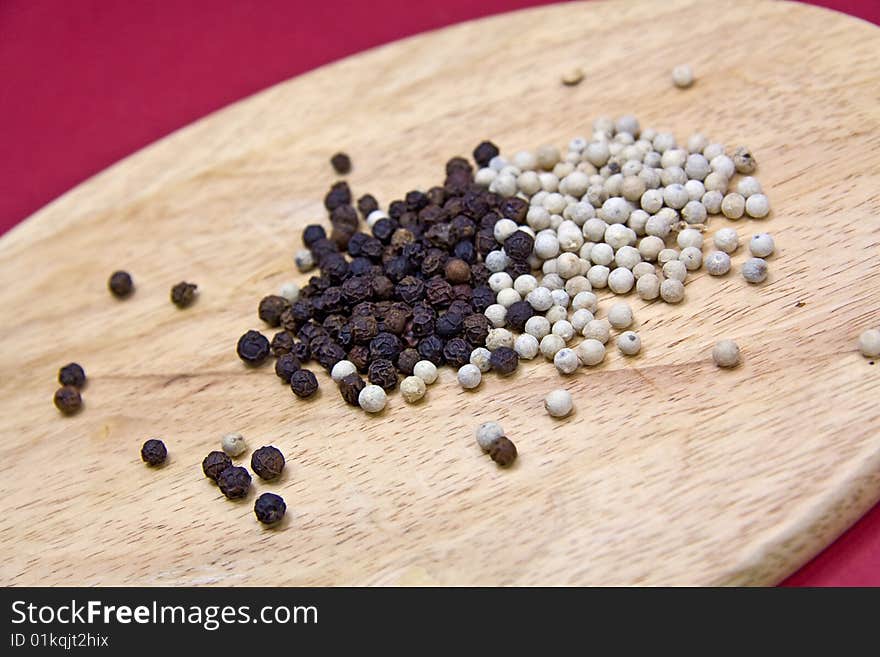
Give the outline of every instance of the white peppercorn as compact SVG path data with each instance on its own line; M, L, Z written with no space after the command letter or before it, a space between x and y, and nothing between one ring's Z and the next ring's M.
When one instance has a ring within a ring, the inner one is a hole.
M486 422L479 425L475 432L475 437L477 443L483 451L488 452L496 441L505 435L504 431L500 424L493 422Z
M369 228L373 229L373 227L380 219L384 219L388 218L388 213L378 209L371 212L367 215L366 222Z
M527 223L533 230L540 231L550 228L550 213L541 205L532 205L527 212L526 219ZM552 250L552 246L549 242L544 245L547 249ZM535 248L537 249L537 238ZM558 241L556 247L558 250Z
M717 143L709 143L703 150L703 155L710 161L719 155L723 155L726 149L723 144Z
M695 133L689 137L687 143L687 148L690 153L701 153L708 144L708 140L702 133Z
M664 201L664 193L658 189L648 189L642 196L640 200L641 207L646 213L653 214L658 212L663 205Z
M552 360L559 350L565 348L565 341L560 337L551 333L541 339L539 347L542 354L547 360Z
M508 273L501 271L492 274L488 280L488 285L492 291L497 293L503 289L512 288L513 284L512 278Z
M367 384L360 392L358 398L358 402L361 408L369 413L379 413L385 408L387 401L386 391L380 386L372 384Z
M513 289L515 290L523 297L527 296L532 290L536 289L538 285L537 280L535 277L529 274L524 274L519 276L514 280Z
M707 256L705 260L706 271L713 276L721 276L726 274L730 271L731 265L731 260L729 255L722 251L712 251Z
M494 250L485 255L484 263L487 269L494 274L495 273L503 272L509 264L509 259L503 250Z
M357 368L351 361L345 360L340 360L331 368L331 378L334 382L338 383L347 375L357 372Z
M672 73L672 79L675 86L679 88L688 88L693 84L694 80L693 70L689 65L683 64L685 65L679 65L673 68Z
M530 360L536 357L540 348L538 338L528 333L524 333L516 337L513 348L521 359Z
M548 193L544 199L542 205L553 215L561 215L565 208L566 203L565 198L561 194L553 192L554 193Z
M702 199L706 193L705 187L701 181L692 179L687 181L684 185L685 188L691 201L700 201L702 204ZM703 203L705 211L709 212L708 207L707 209Z
M662 214L658 213L649 217L645 227L645 231L647 235L657 237L664 240L669 234L671 232L672 224L664 213Z
M502 218L495 223L493 231L494 236L497 242L502 244L518 229L518 225L513 221L506 218ZM503 179L505 176L502 174L493 182L497 184L499 180ZM514 193L516 185L515 179L511 179L513 183Z
M584 339L578 346L576 350L577 355L582 365L589 367L597 365L604 360L606 353L605 346L600 341L593 339Z
M869 358L875 358L880 357L880 329L869 329L862 332L859 337L858 344L859 350L864 357Z
M743 174L752 174L758 166L755 159L747 148L741 146L736 149L732 158L737 172Z
M729 180L735 174L735 166L733 160L725 154L719 154L710 160L710 166L713 171L722 175Z
M580 362L576 353L573 349L567 348L561 348L554 356L553 360L555 368L562 374L572 374L578 369Z
M295 265L299 271L304 273L312 270L315 266L314 258L310 250L304 248L303 250L297 251L294 256Z
M588 339L593 339L598 341L604 345L609 341L611 326L607 319L594 319L587 323L582 332L583 336Z
M413 375L404 378L400 384L401 397L408 403L415 403L422 399L426 393L426 384L422 378Z
M701 199L701 201L709 214L720 214L724 195L718 190L705 191Z
M485 187L488 187L498 175L496 171L488 167L478 169L474 176L474 182L478 185Z
M761 258L765 258L773 254L775 250L775 243L773 237L767 233L761 233L753 236L749 242L749 250L754 257Z
M573 403L572 398L569 392L563 389L559 389L549 392L544 401L544 406L549 415L555 418L563 418L569 415L573 409Z
M485 343L486 348L492 351L502 347L513 348L514 340L513 334L508 330L504 328L494 328L489 330Z
M640 252L637 248L630 246L623 246L616 251L614 261L617 266L632 270L634 266L642 260Z
M718 367L725 368L732 368L739 364L740 360L740 350L736 342L726 339L717 342L714 347L712 353L713 360Z
M681 262L684 263L687 270L692 271L698 270L702 265L702 253L700 249L696 247L688 247L683 249L679 257Z
M553 304L550 290L542 286L540 286L531 291L526 297L526 301L531 305L533 309L539 312L543 312L549 309Z
M592 287L586 277L582 275L578 275L567 280L564 289L567 294L572 298L581 292L588 292L592 291ZM589 267L587 264L587 271Z
M747 199L754 195L762 193L762 187L758 179L750 176L745 176L738 181L737 186L737 190L740 195Z
M632 271L624 267L618 267L609 273L607 281L608 286L611 291L617 294L625 294L632 290L635 284L635 278Z
M438 371L436 366L431 361L425 360L421 360L416 363L413 369L413 375L414 375L420 378L428 385L434 384L438 377Z
M584 291L579 293L571 300L571 308L575 311L586 309L592 313L596 312L598 305L598 300L596 295L590 291Z
M552 327L551 332L560 337L566 342L570 341L575 336L575 330L573 326L569 321L563 319L555 322Z
M483 313L495 329L506 325L506 320L507 308L504 306L498 303L489 305Z
M704 186L707 191L717 191L724 194L728 191L729 179L719 172L713 172L708 175L704 181Z
M489 191L494 192L504 197L510 197L517 193L517 181L515 176L509 173L502 173L501 171L489 185Z
M614 304L609 308L607 318L612 327L619 330L625 329L632 325L634 319L631 307L625 302L619 302Z
M654 150L661 154L665 151L676 147L676 141L674 135L668 132L661 132L656 134L653 140L653 144Z
M479 386L482 378L482 374L480 368L472 364L465 364L459 368L457 376L459 384L465 389L473 389Z
M706 221L708 214L706 209L700 201L694 200L690 200L685 205L681 212L684 219L688 224L701 224Z
M587 278L591 285L595 289L602 289L607 286L610 269L606 266L598 265L594 265L587 271Z
M685 292L683 283L680 280L672 278L668 278L661 283L660 290L660 295L662 299L668 303L680 303L684 298L684 294Z
M507 308L523 299L521 297L513 288L504 288L497 293L496 298L496 303Z
M242 434L233 432L223 436L221 440L221 447L226 454L231 457L237 457L244 453L247 449L247 444Z
M296 283L292 282L288 282L280 286L279 295L285 298L289 303L293 304L299 299L300 289Z
M550 333L551 325L549 321L544 316L536 315L527 320L524 327L525 333L529 334L540 340L546 335Z
M689 197L687 191L684 189L683 184L673 183L664 188L663 194L664 202L669 207L678 210L684 207L689 201Z
M692 228L685 228L679 232L676 241L679 248L684 249L690 247L702 248L703 243L703 235L699 230Z
M582 308L573 313L570 320L571 324L576 332L581 333L588 322L593 320L594 316L591 311Z
M727 254L735 252L738 247L739 243L738 235L735 229L731 228L723 228L715 232L713 239L714 246L719 250Z
M638 354L641 349L641 341L639 335L633 331L626 331L618 336L617 345L621 353L627 356L633 356Z
M767 264L765 260L761 258L750 258L743 263L741 271L744 279L750 283L761 283L766 279L768 270Z
M645 260L651 262L656 261L658 255L665 247L664 241L659 237L652 235L648 235L640 240L638 248L641 257Z
M653 273L649 273L639 278L636 284L636 291L639 298L649 301L655 299L659 296L661 283L659 277Z
M766 195L758 193L760 194L753 194L747 198L745 208L747 214L753 218L765 218L769 213L770 209L769 200Z
M482 373L488 372L491 368L490 363L491 352L484 347L476 347L471 353L469 361L472 364L478 367Z
M670 262L678 261L680 251L672 248L665 248L658 254L657 261L661 267Z
M561 306L554 305L545 313L545 317L552 325L559 321L567 319L568 314L567 309Z
M641 277L648 274L652 274L655 272L655 268L653 264L646 262L639 262L634 266L632 270L634 278L638 281Z
M682 260L668 262L662 267L662 272L666 279L679 281L683 283L686 279L687 275L687 266Z

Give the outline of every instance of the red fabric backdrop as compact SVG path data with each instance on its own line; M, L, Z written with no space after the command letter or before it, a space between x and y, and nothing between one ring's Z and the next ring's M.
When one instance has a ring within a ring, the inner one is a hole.
M1 234L56 197L121 158L212 111L266 87L320 65L388 41L468 19L539 4L541 0L450 0L420 3L398 0L296 2L276 0L193 0L177 3L154 0L115 2L108 0L0 0L0 211ZM785 583L796 585L880 585L880 504L835 543ZM811 0L816 3L880 24L880 0Z

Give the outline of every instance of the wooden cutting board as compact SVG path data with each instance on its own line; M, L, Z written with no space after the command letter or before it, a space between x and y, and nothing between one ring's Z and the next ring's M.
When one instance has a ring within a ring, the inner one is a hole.
M49 205L0 240L1 401L2 584L160 585L375 584L772 584L825 547L880 497L880 370L854 349L859 331L880 324L880 30L826 10L784 2L674 2L569 3L472 22L388 45L291 80L200 121L125 160ZM720 280L701 272L688 283L686 303L676 306L632 300L645 348L629 360L611 350L603 365L563 379L547 361L529 363L508 381L489 375L477 392L463 392L446 368L421 405L407 406L396 393L383 414L373 418L344 405L325 374L316 400L296 400L267 367L249 371L234 355L235 340L248 328L260 328L256 302L296 275L292 260L304 224L325 220L321 197L334 178L327 158L341 148L353 155L353 191L372 192L385 204L410 189L439 182L446 159L490 137L508 153L586 134L595 115L635 112L646 126L672 130L683 140L696 129L731 147L746 143L754 152L775 211L763 222L712 220L711 230L733 224L743 237L770 230L778 243L767 284L752 288L735 272ZM247 501L227 502L201 472L200 461L231 430L243 431L252 447L274 443L288 458L280 483L257 483ZM72 359L84 364L89 376L83 413L63 419L52 405L57 368ZM487 419L501 421L521 452L514 469L502 472L475 446L473 429ZM281 528L266 530L253 519L253 500L263 490L282 493L290 510ZM731 337L742 345L745 363L733 372L715 369L709 355L715 340ZM576 415L554 422L542 409L543 394L562 385L574 393ZM132 271L138 289L132 299L119 303L106 292L106 278L117 267ZM138 449L152 435L165 438L171 460L158 471L143 466ZM179 311L167 300L171 285L183 279L199 283L200 299L190 310ZM672 88L669 70L681 61L693 64L699 82L687 92ZM585 68L583 84L564 88L559 76L574 64Z

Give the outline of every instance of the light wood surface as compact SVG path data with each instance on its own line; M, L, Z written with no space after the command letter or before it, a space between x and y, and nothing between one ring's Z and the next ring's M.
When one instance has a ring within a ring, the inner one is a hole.
M868 24L820 9L782 2L675 1L562 4L473 22L388 45L288 81L190 126L102 173L48 206L0 240L0 303L4 332L0 345L1 583L6 584L158 585L389 584L772 584L822 549L880 498L880 370L854 350L859 331L880 324L880 31ZM352 154L354 193L374 192L384 205L413 186L427 187L441 179L444 160L492 137L507 153L587 133L595 115L635 112L646 126L673 130L681 141L697 129L732 147L745 143L755 153L774 211L764 222L712 220L711 230L734 224L743 238L768 229L779 244L767 284L751 288L734 272L721 280L695 275L680 306L632 300L645 350L632 360L611 352L602 366L562 379L547 361L532 362L507 381L490 375L476 392L462 392L448 368L420 406L407 406L396 393L378 418L345 406L326 374L317 400L296 400L267 367L249 371L233 354L238 335L257 327L256 302L295 275L292 260L304 224L325 218L322 195L334 177L327 160L339 148ZM243 431L252 448L274 443L289 460L280 483L258 483L244 502L227 502L201 472L200 459L230 430ZM63 419L52 405L58 367L75 359L89 375L83 413ZM515 468L502 472L474 444L473 429L486 419L500 420L521 452ZM282 493L290 509L282 527L266 531L252 516L255 495L266 490ZM709 355L715 340L730 337L741 343L745 363L733 372L715 369ZM562 385L573 392L577 414L554 422L542 411L543 394ZM171 460L158 471L142 465L138 448L152 435L165 438ZM117 267L132 271L138 291L120 303L106 292L106 278ZM200 299L190 310L178 311L168 300L170 286L183 279L199 283ZM670 69L682 61L693 65L699 82L687 92L671 87ZM583 84L564 88L559 76L574 64L585 68Z

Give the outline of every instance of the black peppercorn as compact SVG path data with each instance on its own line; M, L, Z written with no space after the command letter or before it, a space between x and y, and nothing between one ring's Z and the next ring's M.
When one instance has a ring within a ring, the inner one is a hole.
M372 230L374 237L378 239L382 244L388 244L393 234L397 229L399 227L395 221L388 218L381 218L373 224Z
M79 391L75 386L65 385L56 390L54 397L54 403L57 409L66 415L72 415L79 411L82 405L82 399Z
M411 316L410 308L404 304L394 304L385 315L383 321L385 330L396 335L401 335L405 330L408 322Z
M298 397L303 398L307 398L313 395L318 389L318 382L314 373L309 370L303 369L299 369L291 375L290 382L290 386L293 393Z
M513 197L505 199L500 205L499 210L501 216L512 220L519 224L524 223L529 207L529 203L521 198Z
M524 331L525 324L534 314L534 310L530 303L526 301L521 301L512 303L508 308L506 318L507 325L515 330L520 332Z
M486 286L489 279L492 273L485 265L484 263L480 262L481 263L476 263L471 266L471 282L474 287L481 287Z
M490 162L494 157L498 156L500 152L497 146L490 141L483 141L473 150L473 157L476 163L481 167L488 167Z
M339 344L329 339L323 342L317 347L312 350L314 359L326 370L329 372L333 366L346 357L346 352Z
M439 366L444 364L445 358L443 354L444 344L443 340L435 335L429 335L418 342L417 349L420 355L423 359L431 361L434 365Z
M379 300L389 299L392 295L394 290L394 283L389 277L382 275L376 277L372 280L371 285L374 297Z
M351 169L351 161L349 156L343 152L338 152L332 156L330 162L336 172L343 175L349 173Z
M253 452L251 460L251 468L258 476L265 480L272 480L276 479L280 476L285 464L285 460L283 455L280 450L273 446L263 446Z
M398 373L392 361L384 359L376 359L370 365L368 371L368 378L370 383L381 386L384 389L388 390L396 388L398 383Z
M502 375L508 375L512 373L517 369L518 363L518 354L513 349L505 347L499 347L490 355L490 365L492 369Z
M311 247L314 243L327 237L325 229L321 226L316 224L311 224L304 229L302 239L306 247Z
M449 340L444 347L443 354L446 361L452 366L457 368L469 363L472 348L463 338L457 337Z
M181 282L172 287L170 297L173 304L179 308L186 308L195 300L197 285L186 282Z
M232 466L232 462L229 456L222 451L211 451L204 459L202 463L203 471L206 477L216 482L219 475L223 470Z
M371 340L369 346L371 359L383 359L392 361L396 360L403 347L398 337L390 332L380 332L376 337Z
M270 344L267 338L257 331L253 330L249 330L239 338L237 345L237 352L239 357L246 363L250 365L255 366L262 364L270 354Z
M65 386L72 386L76 388L82 388L86 380L86 376L82 367L76 363L69 363L60 369L58 379L61 384Z
M415 348L407 348L402 351L398 357L397 362L397 367L400 372L408 376L413 374L413 370L415 365L421 358L418 352Z
M307 362L311 359L311 353L308 345L303 342L295 342L290 352L301 364Z
M289 384L293 374L301 368L300 362L293 353L286 353L277 358L275 365L275 374L283 381Z
M410 275L403 278L395 287L395 293L398 298L409 304L414 304L421 300L425 295L425 283L420 279Z
M340 393L343 399L349 404L353 406L359 406L358 398L361 391L366 385L362 378L356 373L351 373L342 378L339 382Z
M460 259L469 264L475 264L477 257L477 252L472 242L463 240L458 242L457 242L453 250L453 254L456 258Z
M517 456L517 451L515 446L506 436L501 436L493 442L489 449L489 455L500 467L506 467L512 464L515 460Z
M331 212L330 219L332 226L336 229L343 230L349 232L351 237L357 230L359 221L357 213L354 207L348 204L344 204L337 207Z
M274 335L270 345L273 356L279 357L291 351L294 344L294 336L286 330L278 332Z
M474 313L464 318L462 325L462 335L468 342L474 348L483 346L488 335L489 331L489 320L481 313Z
M325 208L331 212L338 206L351 203L351 193L348 184L344 181L340 181L333 184L325 197L324 202Z
M469 264L463 260L456 258L451 258L446 263L444 269L445 276L448 281L453 284L467 283L470 279L471 272Z
M115 271L110 277L108 281L108 288L115 297L120 298L124 298L130 295L133 290L133 282L129 273L124 271Z
M471 303L475 311L482 313L491 305L495 303L496 299L496 294L488 287L481 286L473 288L471 299Z
M218 486L223 494L229 499L236 499L245 497L249 490L251 483L251 477L247 470L243 467L237 466L232 466L225 469L220 472L216 479Z
M355 344L367 344L378 334L378 325L376 319L372 316L359 316L352 319L350 323L350 328L352 339Z
M349 350L347 359L354 364L358 371L362 373L366 373L371 357L369 347L366 345L355 345Z
M531 271L531 267L527 261L510 260L505 271L515 280L518 276L529 274Z
M451 284L445 279L438 277L434 277L429 280L425 287L425 296L428 303L437 308L441 308L449 306L454 299L453 289Z
M379 209L378 203L375 197L370 194L366 194L357 199L357 208L365 220L370 213Z
M167 448L161 440L157 439L148 439L143 445L141 451L142 460L150 466L158 466L165 462L167 455Z
M435 331L438 336L445 339L451 338L459 334L462 328L463 318L461 315L455 312L448 312L437 318L435 325Z
M472 173L473 169L472 165L464 158L457 155L446 162L445 169L447 176L451 175L456 172L464 172L469 174Z
M527 260L532 253L534 242L534 238L523 230L515 230L504 242L504 251L508 257L514 260L523 261Z
M276 494L267 492L260 495L257 499L254 506L254 512L259 522L270 525L279 522L283 517L286 511L286 505L282 497Z

